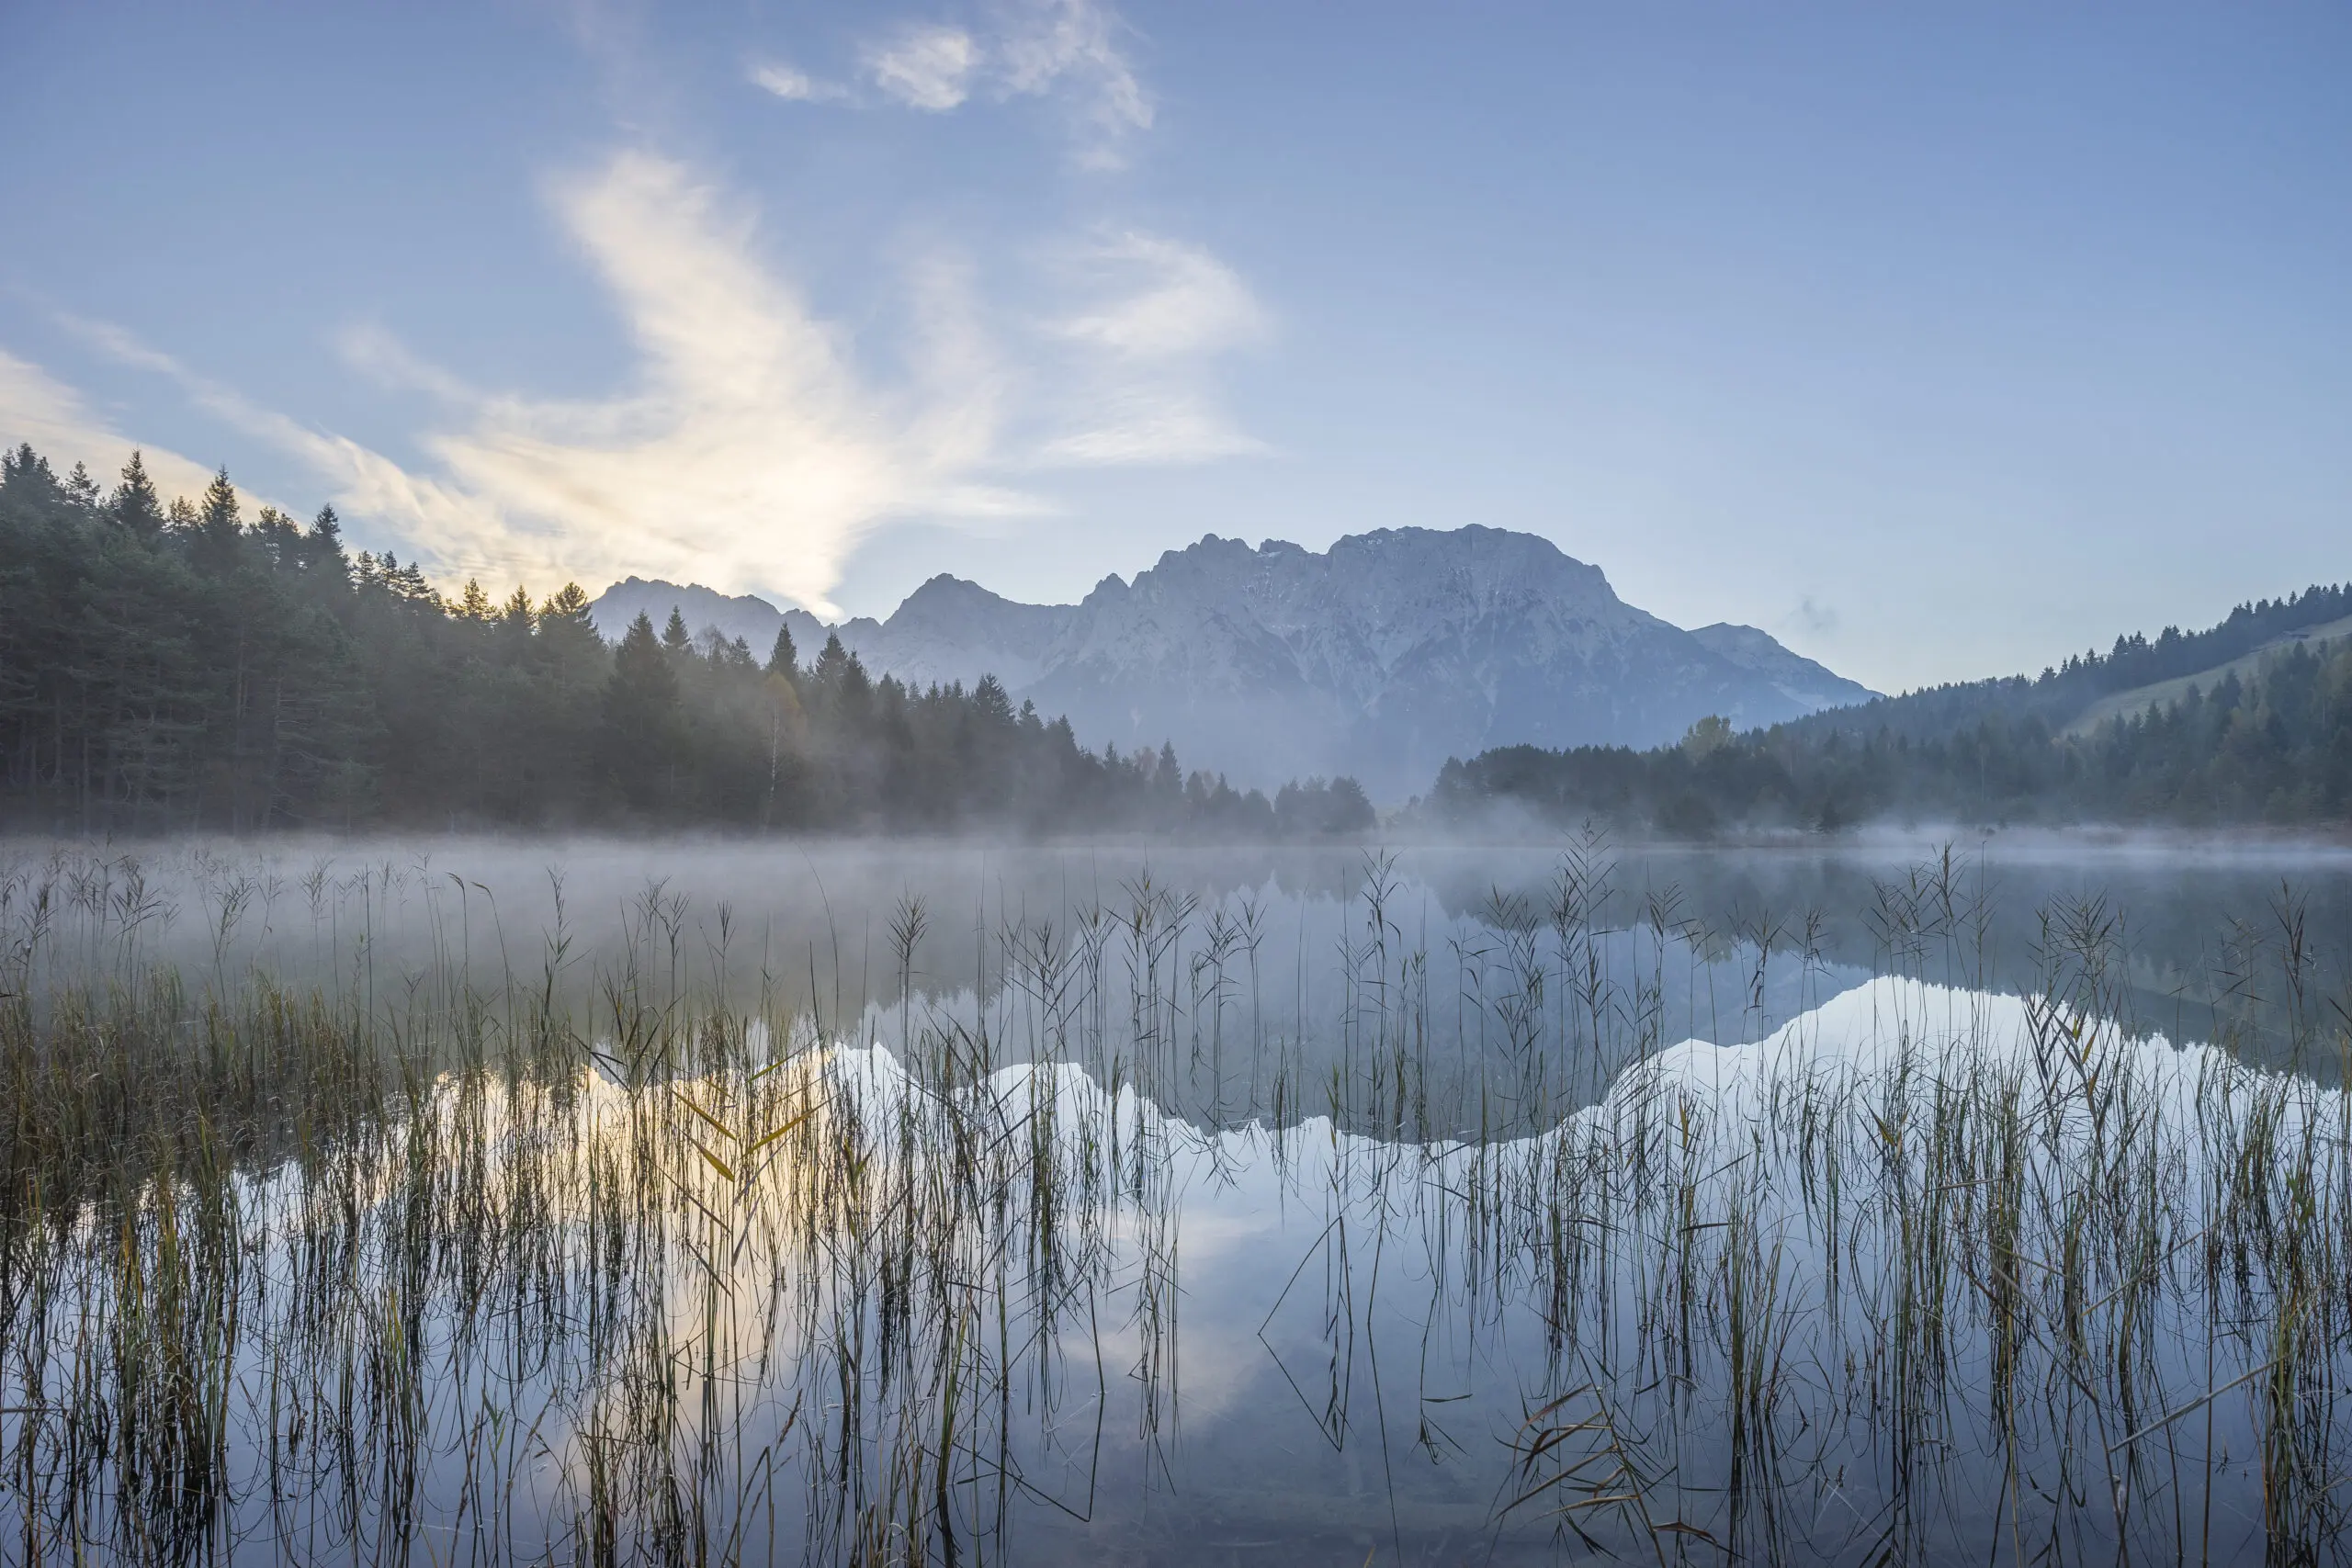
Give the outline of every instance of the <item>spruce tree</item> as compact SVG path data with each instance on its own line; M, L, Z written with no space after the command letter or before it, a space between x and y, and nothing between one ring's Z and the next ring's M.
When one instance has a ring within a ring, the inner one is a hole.
M235 561L243 532L238 494L224 467L218 471L206 491L198 514L192 547L195 558L202 565L214 570L222 570Z
M675 671L647 615L640 613L632 622L615 652L613 669L603 695L604 748L608 772L628 808L639 814L660 814L671 804L667 787L682 737L678 713L679 691Z
M152 541L162 534L165 521L164 508L158 491L145 468L141 453L135 449L120 472L119 482L108 503L108 513L114 523L138 538Z
M830 633L812 668L812 674L819 687L831 691L841 683L850 661L850 657L837 633Z
M352 585L353 567L342 540L339 518L331 505L322 505L303 537L303 574L324 589L338 594L347 592Z

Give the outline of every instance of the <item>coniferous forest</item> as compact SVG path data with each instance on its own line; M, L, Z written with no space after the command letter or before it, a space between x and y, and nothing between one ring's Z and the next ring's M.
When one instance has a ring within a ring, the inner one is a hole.
M1376 814L1352 779L1306 780L1268 797L1182 768L1174 751L1091 750L1064 720L1012 705L996 679L922 689L867 671L834 639L807 659L784 631L767 650L643 616L608 645L578 586L494 600L473 581L447 596L392 554L350 553L331 507L303 524L265 506L249 520L225 471L197 499L164 502L135 453L110 490L78 467L62 477L28 445L0 455L0 817L15 827L84 832L310 828L718 828L734 830L1144 832L1231 840L1311 838L1368 831ZM1432 827L1469 826L1500 807L1559 824L1593 819L1680 838L1756 829L1837 829L1866 822L2327 824L2352 818L2352 639L2281 649L2256 666L2088 728L2069 725L2094 701L2223 663L2352 610L2352 588L2318 588L2241 608L2211 630L2131 637L2042 673L1915 692L1741 735L1712 719L1671 748L1504 748L1445 765L1419 816Z
M1736 735L1721 720L1701 721L1679 745L1638 752L1626 748L1501 749L1445 765L1426 808L1441 823L1474 822L1501 806L1562 824L1599 818L1629 829L1690 838L1747 829L1832 830L1870 821L2058 826L2085 823L2210 826L2341 824L2352 818L2352 638L2278 647L2245 676L2235 671L2087 728L2072 722L2096 700L2244 657L2282 632L2339 619L2352 605L2352 589L2315 588L2295 597L2243 606L2211 632L2120 638L2110 656L2085 655L2043 674L1932 689Z
M391 552L350 554L331 507L304 524L266 506L249 520L225 471L198 500L164 502L135 452L109 491L78 467L62 477L28 445L0 456L0 813L12 826L75 832L404 826L431 828L709 827L743 830L1156 832L1232 839L1317 837L1367 829L1374 813L1353 780L1306 780L1268 797L1182 768L1171 748L1126 755L1083 747L1066 721L1013 706L996 680L919 690L868 671L832 640L805 663L786 632L766 650L640 617L613 647L600 637L577 584L536 600L522 588L496 602L473 582L448 598Z

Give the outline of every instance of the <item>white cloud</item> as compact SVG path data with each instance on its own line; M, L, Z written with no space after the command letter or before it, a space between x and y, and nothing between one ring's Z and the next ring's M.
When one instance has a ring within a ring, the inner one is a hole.
M752 83L778 97L788 101L809 102L839 101L847 98L847 89L838 84L818 80L797 67L785 62L770 60L752 63L749 73Z
M1207 353L1255 342L1266 330L1266 316L1240 277L1202 247L1129 230L1113 235L1088 249L1079 260L1081 266L1112 290L1094 306L1057 323L1061 333L1136 359L1164 359Z
M1222 410L1211 386L1210 363L1216 355L1261 341L1270 329L1266 314L1239 276L1202 247L1134 230L1111 234L1069 257L1069 269L1086 305L1048 323L1049 333L1080 351L1069 383L1077 392L1063 429L1042 445L1041 456L1049 462L1115 464L1194 462L1263 452L1263 445L1237 427Z
M1150 128L1155 115L1152 102L1114 42L1113 15L1091 0L1035 0L1015 12L997 50L1001 89L1011 95L1044 96L1067 85L1078 94L1083 130L1079 161L1095 167L1114 167L1123 162L1125 138Z
M431 393L442 411L419 442L434 471L415 472L374 449L261 407L109 325L75 323L107 354L173 378L199 407L300 460L322 479L339 508L392 525L435 571L549 588L571 577L592 586L632 573L781 594L824 615L850 555L873 529L899 517L972 521L1034 514L1051 508L1003 477L1039 465L1193 462L1262 449L1221 411L1208 372L1214 355L1264 335L1265 316L1238 276L1202 248L1136 231L1115 232L1063 255L1048 283L1074 306L1014 319L1015 355L991 331L976 268L962 257L935 252L910 268L902 377L879 384L860 367L854 343L761 259L750 214L672 161L631 152L554 191L559 216L610 292L640 356L633 384L603 399L551 400L484 392L418 358L380 327L354 327L341 340L345 360L380 381Z
M361 323L347 327L338 335L337 344L345 362L387 388L424 392L444 401L463 404L480 400L480 394L458 378L416 356L396 336L377 323Z
M1125 164L1126 139L1152 127L1154 103L1116 43L1119 22L1110 10L1094 0L1016 0L995 8L989 25L978 32L949 23L906 23L867 43L861 52L861 73L885 100L931 113L953 112L979 96L1000 103L1017 97L1066 98L1073 111L1077 161L1089 167L1112 168ZM849 91L786 62L762 60L749 67L752 82L780 97L795 101L853 101Z
M613 292L645 359L639 386L605 401L545 401L483 395L419 360L379 329L345 333L345 358L384 378L427 389L456 405L465 423L424 438L449 479L415 475L382 454L258 407L112 326L81 321L78 329L115 357L173 378L201 408L302 460L330 484L339 507L397 523L436 568L506 581L599 582L634 572L704 582L725 591L775 591L825 615L847 554L876 523L893 514L1000 516L1040 510L1034 499L987 483L975 472L997 445L989 353L945 274L928 288L926 350L918 384L895 400L864 387L833 334L752 255L750 225L673 162L630 153L558 193L561 216Z
M982 61L979 44L961 28L941 25L918 25L900 28L886 41L868 48L864 64L875 85L888 96L910 107L931 112L944 112L959 107L969 96L971 82Z
M984 483L999 422L993 359L953 273L943 270L918 289L924 347L912 385L888 393L867 386L852 365L848 345L754 256L751 223L674 163L631 152L560 194L565 220L616 299L645 360L638 388L604 402L484 401L468 429L435 436L430 446L466 488L507 513L560 527L578 570L679 576L729 590L768 588L825 614L849 551L879 521L910 513L967 516L1037 509L1034 500Z
M40 367L0 349L0 437L10 446L28 442L62 475L81 462L103 489L110 491L134 446L141 450L143 464L164 497L199 495L212 479L212 468L164 447L133 440L91 409L78 392L52 378Z
M394 522L413 546L447 568L511 580L534 575L545 581L559 563L550 539L516 534L492 507L436 479L410 474L391 458L341 435L322 432L254 403L230 387L200 375L117 325L68 317L65 323L119 361L157 373L177 383L193 402L228 425L272 446L307 466L329 487L332 501L344 510Z
M1140 384L1100 389L1089 401L1089 419L1044 443L1039 455L1046 463L1087 466L1115 466L1193 463L1266 453L1266 445L1240 430L1205 394L1180 384Z

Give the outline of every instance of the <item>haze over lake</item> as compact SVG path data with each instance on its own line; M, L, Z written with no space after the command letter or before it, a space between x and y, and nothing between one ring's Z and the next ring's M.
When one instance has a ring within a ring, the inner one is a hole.
M1861 1562L2061 1538L2090 1558L2180 1548L2232 1562L2335 1535L2322 1467L2338 1442L2346 1065L2324 1002L2344 997L2352 859L2324 846L2136 843L1620 851L1588 834L1553 842L1286 851L1133 846L458 840L10 848L0 878L9 980L14 1089L6 1380L12 1432L46 1480L9 1494L18 1539L94 1532L128 1554L334 1556L357 1548L497 1558L601 1551L836 1558L898 1543L1027 1561L1293 1560L1301 1552L1541 1561L1596 1549ZM2110 1455L2104 1486L2059 1485L2085 1453Z

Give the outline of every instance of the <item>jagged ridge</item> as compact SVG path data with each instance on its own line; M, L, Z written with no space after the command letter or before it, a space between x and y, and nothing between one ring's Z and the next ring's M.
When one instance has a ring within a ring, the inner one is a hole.
M803 611L779 612L763 601L631 579L598 599L594 613L609 636L641 608L662 620L675 603L693 626L713 626L763 650L786 623L807 657L831 629L871 667L919 683L996 674L1015 695L1069 716L1083 740L1128 748L1173 740L1183 761L1253 784L1309 773L1351 773L1389 800L1425 788L1444 759L1501 745L1649 744L1677 739L1695 718L1719 713L1747 728L1873 695L1752 627L1724 624L1687 632L1620 600L1600 570L1535 536L1472 525L1455 530L1391 529L1344 537L1319 554L1281 540L1257 546L1210 535L1126 581L1111 575L1076 605L1022 605L952 576L928 581L883 622L860 617L831 629Z

